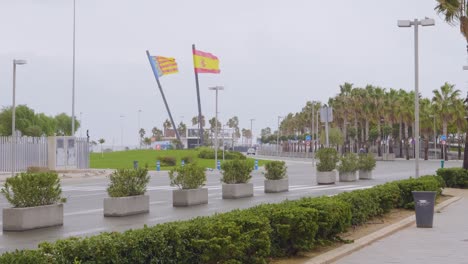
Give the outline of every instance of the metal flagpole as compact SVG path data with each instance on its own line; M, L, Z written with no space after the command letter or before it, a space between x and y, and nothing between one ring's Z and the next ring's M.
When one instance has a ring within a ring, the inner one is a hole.
M150 64L153 70L154 75L160 91L164 102L170 119L176 135L178 141L180 141L176 144L180 147L183 147L180 145L182 145L179 133L177 129L174 121L172 116L167 102L165 96L158 78L157 73L154 62L152 60L149 51L146 51Z
M203 145L203 138L204 132L203 134L202 117L201 107L200 96L199 85L198 74L195 68L195 57L193 56L194 68L195 77L196 85L197 96L198 106L198 110L199 116L198 114L199 132L199 146L202 145ZM192 44L192 51L193 55L195 54L195 44Z

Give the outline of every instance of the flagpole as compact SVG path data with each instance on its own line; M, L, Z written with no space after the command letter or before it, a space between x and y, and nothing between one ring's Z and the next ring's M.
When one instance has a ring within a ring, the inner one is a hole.
M179 133L177 129L172 116L167 102L161 85L159 79L157 75L157 72L155 68L155 65L151 58L149 51L147 49L146 53L147 55L151 66L157 83L162 96L164 102L170 119L176 135L178 141L180 141L176 144L180 147L182 146L182 144Z
M194 69L196 85L197 96L198 106L198 110L199 116L198 114L199 133L199 146L202 145L203 145L203 137L204 133L202 123L202 116L201 107L200 96L199 85L198 74L195 67L196 65L195 61L195 57L193 56L194 65ZM195 54L195 44L192 44L192 52L194 56Z

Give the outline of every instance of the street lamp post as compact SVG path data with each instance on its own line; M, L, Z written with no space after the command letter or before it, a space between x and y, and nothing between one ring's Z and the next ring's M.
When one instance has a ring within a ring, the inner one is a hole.
M73 54L72 73L72 127L71 136L75 136L75 42L76 44L75 37L76 11L76 0L73 0Z
M120 115L121 131L121 145L123 151L123 121L124 115Z
M415 51L415 127L414 131L415 139L415 149L416 153L415 158L415 178L419 177L419 157L420 153L419 130L419 64L418 35L418 25L425 26L434 26L435 24L434 19L426 18L421 20L414 19L414 21L408 20L398 20L398 27L409 27L414 26L414 39L415 43L414 47Z
M12 175L13 177L15 172L16 154L16 129L15 125L16 117L15 119L16 105L16 66L19 65L23 65L27 63L26 60L18 60L14 59L13 62L13 87L12 108L12 140L11 157L12 155L11 161L11 165Z
M218 143L218 91L220 90L224 90L224 87L222 86L216 86L214 87L209 87L209 90L213 90L216 91L215 108L215 168L217 167L217 163L218 157L217 159Z
M250 132L251 136L250 134L251 138L250 147L254 146L253 145L253 121L255 121L255 119L250 119L251 126L250 127L251 129L250 130L251 134Z

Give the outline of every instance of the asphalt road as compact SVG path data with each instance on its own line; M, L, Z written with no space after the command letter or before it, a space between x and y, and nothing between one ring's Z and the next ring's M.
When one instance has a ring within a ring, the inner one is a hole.
M64 207L64 225L60 227L54 227L22 232L0 232L0 252L10 251L15 249L34 248L42 241L51 241L72 236L87 236L106 231L122 231L130 229L142 228L145 224L149 226L165 222L188 219L198 216L212 215L217 212L224 212L239 208L247 208L258 204L279 202L286 199L297 199L301 197L312 196L332 195L342 192L368 188L389 181L406 178L414 174L414 161L401 160L390 162L378 162L373 180L363 180L346 183L338 182L333 185L316 185L315 170L310 161L297 160L286 160L288 168L289 184L289 193L264 194L262 170L254 171L252 181L254 185L254 197L234 200L223 200L221 193L220 173L216 171L207 172L207 182L206 186L209 190L209 204L183 208L176 208L172 206L172 190L176 188L169 186L169 180L167 172L150 172L151 180L146 193L150 195L150 213L139 215L123 217L103 217L103 200L106 196L107 178L89 178L67 179L62 181L63 194L68 200ZM440 161L420 161L420 175L433 174L440 165ZM446 162L446 167L461 166L461 162L455 161ZM11 207L2 196L0 202L0 208Z

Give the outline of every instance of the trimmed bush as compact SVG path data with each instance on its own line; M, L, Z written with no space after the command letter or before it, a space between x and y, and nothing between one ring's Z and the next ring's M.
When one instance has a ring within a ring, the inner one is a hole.
M288 202L277 204L265 204L249 209L255 215L259 215L264 216L269 219L272 232L270 234L271 248L271 256L277 257L286 256L291 256L296 254L300 251L306 251L312 249L315 244L315 240L318 229L318 210L311 208L303 208L296 206L292 203Z
M357 171L358 169L358 159L355 153L348 153L339 158L340 162L337 166L337 170L341 173L352 173Z
M437 175L442 177L445 183L446 187L455 188L468 188L468 171L462 168L442 168L437 170Z
M148 174L148 169L144 168L139 168L135 169L119 169L114 172L109 176L110 182L107 190L109 197L123 197L143 195L146 191L146 187L150 180L150 176Z
M185 156L180 159L183 160L185 164L189 164L194 162L194 158L191 156Z
M16 208L41 206L67 202L65 197L63 199L61 189L60 180L57 173L22 173L11 177L7 178L1 191L1 192L12 206Z
M265 167L266 173L264 173L266 179L271 180L278 180L286 178L287 176L286 174L287 168L284 161L272 161L267 163L266 162Z
M303 208L312 208L318 210L318 230L316 240L320 242L334 239L337 234L344 232L351 224L352 213L351 212L351 206L347 203L336 198L323 196L324 197L304 198L291 202Z
M231 161L226 161L221 164L222 173L221 182L228 184L247 183L251 178L251 173L254 167L254 164L252 160L229 160Z
M362 153L360 153L358 159L358 169L360 170L367 171L371 171L375 169L376 165L376 161L373 154L369 153L368 154Z
M176 166L177 159L175 158L177 157L169 156L161 156L160 158L159 156L160 163L161 161L161 166Z
M333 148L321 148L323 149L319 149L315 155L319 159L319 163L316 165L317 171L321 172L332 171L336 168L336 164L339 160L337 151Z
M444 187L443 183L443 179L439 176L422 176L417 179L413 178L397 181L395 182L398 186L400 190L400 202L399 207L410 209L414 209L414 201L412 191L433 191L437 192L437 198L442 192L442 188Z
M198 155L198 158L205 159L215 159L215 150L210 148L205 148L200 148L200 151ZM234 151L225 151L225 160L231 160L238 159L245 160L246 158L242 153ZM222 150L218 150L218 158L220 154L221 152L222 154Z
M199 166L195 163L191 163L184 166L177 167L169 171L170 183L171 186L176 186L182 189L195 189L199 188L205 184L206 180L206 175L204 167Z
M352 219L351 221L352 225L357 225L365 223L366 221L375 216L382 214L382 210L379 203L377 199L372 195L373 193L366 190L357 190L352 192L347 192L341 193L335 196L335 198L343 201L351 205Z

